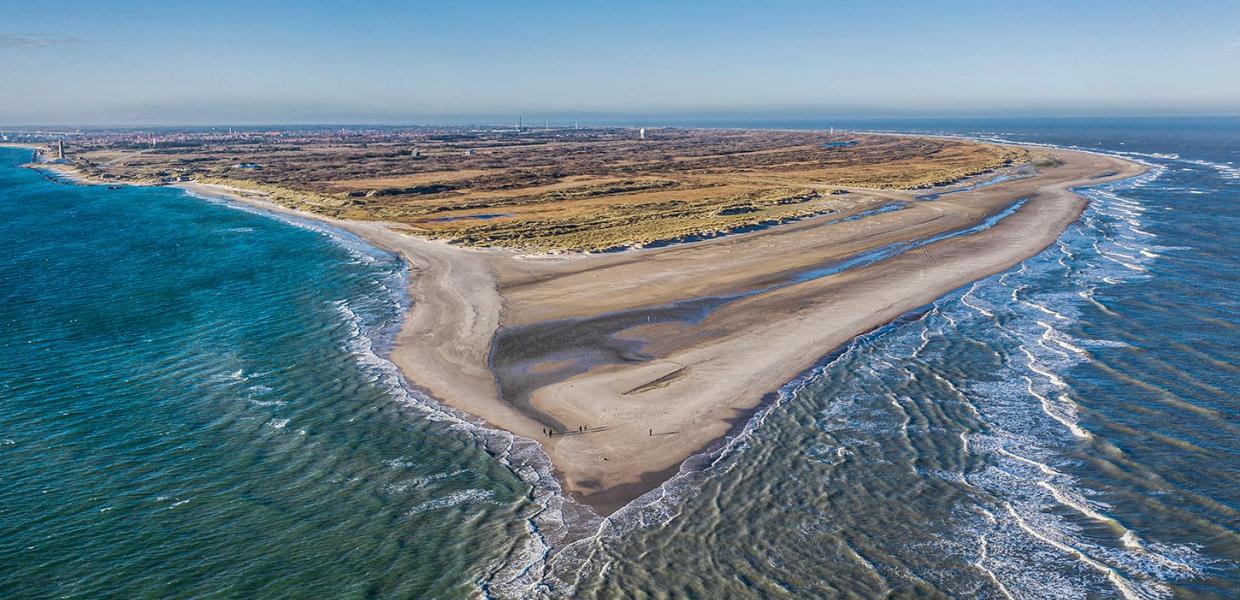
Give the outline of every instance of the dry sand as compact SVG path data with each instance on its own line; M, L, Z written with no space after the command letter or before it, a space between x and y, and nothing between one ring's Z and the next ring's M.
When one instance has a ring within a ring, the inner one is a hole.
M501 380L520 379L517 393L530 389L526 413L565 426L573 435L542 439L568 490L604 514L656 486L687 457L711 445L747 419L763 398L817 363L826 354L852 339L973 281L1003 271L1046 248L1078 217L1086 202L1069 188L1132 176L1143 169L1134 163L1092 154L1055 151L1061 163L1025 177L924 202L912 200L906 209L830 225L829 216L747 235L663 249L552 262L526 261L498 266L506 326L520 329L501 333L492 361ZM796 283L797 275L891 244L967 229L1023 200L1021 208L984 231L941 241L868 265ZM600 345L610 350L558 378L528 369L546 360L564 360L566 347L578 355L597 352ZM745 294L734 299L702 300L698 306L666 308L678 299ZM581 424L590 425L590 433L575 435Z
M491 425L542 442L567 492L606 515L668 479L687 458L719 442L769 396L846 342L973 281L1007 270L1050 245L1079 215L1086 202L1069 188L1136 176L1144 167L1121 159L1065 150L1050 150L1058 165L1026 170L1013 179L920 202L915 193L855 190L857 212L895 201L908 202L904 209L844 222L841 215L828 215L760 231L662 248L589 255L523 255L507 250L462 248L410 236L394 224L321 219L404 257L410 263L409 294L413 302L390 356L410 381L443 403L478 416ZM878 261L816 278L811 272L896 243L964 231L1023 200L1020 208L988 229L935 242ZM183 183L179 186L203 195L221 194L280 213L294 213L248 191ZM551 438L543 432L550 427L562 433Z

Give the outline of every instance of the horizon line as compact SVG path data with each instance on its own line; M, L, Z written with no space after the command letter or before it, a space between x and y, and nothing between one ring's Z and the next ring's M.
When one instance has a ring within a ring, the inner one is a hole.
M630 123L643 121L664 122L705 122L712 123L774 121L787 122L836 120L849 121L988 120L1023 120L1027 119L1070 120L1092 119L1107 120L1138 119L1240 119L1239 113L1183 114L986 114L943 114L872 116L777 116L765 115L743 116L695 116L626 114L585 116L545 116L539 113L505 115L490 115L423 117L406 121L364 120L349 120L246 122L215 121L168 123L140 122L98 122L94 123L48 122L17 124L0 123L0 131L20 131L24 129L53 127L87 129L160 128L277 127L414 127L501 125L511 125L518 117L539 119L521 126L525 129L541 129L547 121L556 123L556 128L563 128L567 122L594 121L580 124L584 127L617 126L624 127Z

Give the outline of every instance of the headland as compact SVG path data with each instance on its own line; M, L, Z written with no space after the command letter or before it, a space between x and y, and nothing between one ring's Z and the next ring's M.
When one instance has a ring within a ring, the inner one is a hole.
M592 137L473 137L460 133L410 144L332 143L319 146L262 138L239 163L233 147L126 148L116 142L87 144L71 169L91 182L165 183L327 221L409 261L411 305L390 357L411 383L446 404L542 444L568 493L606 515L670 478L686 459L719 443L769 396L848 341L973 281L1001 272L1046 248L1078 217L1086 202L1071 189L1134 176L1144 169L1135 163L1092 153L919 137L799 132L665 132L667 142L631 139L631 132L607 130ZM285 155L328 157L300 166ZM403 170L372 165L391 160L403 161ZM378 154L356 163L337 155Z

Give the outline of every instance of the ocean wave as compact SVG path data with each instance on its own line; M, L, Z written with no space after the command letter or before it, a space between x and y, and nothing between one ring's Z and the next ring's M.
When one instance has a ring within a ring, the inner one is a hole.
M991 417L992 425L1006 424L990 433L993 442L973 439L970 452L992 452L1000 466L1004 460L1035 469L1035 477L1004 478L1002 483L986 475L971 478L972 484L990 488L1006 500L1003 512L990 518L1000 524L1005 513L1018 531L1097 572L1107 584L1125 598L1159 598L1170 593L1162 581L1202 575L1197 554L1189 547L1148 546L1140 541L1140 536L1105 513L1109 507L1086 498L1089 493L1072 478L1031 456L1053 456L1057 451L1040 436L1034 437L1042 428L1027 420ZM1042 330L1036 344L1022 343L1016 349L1026 357L1025 393L1037 400L1041 413L1080 440L1088 441L1092 435L1079 424L1079 406L1071 399L1071 386L1059 375L1075 362L1091 360L1087 348L1117 347L1125 343L1099 339L1074 339L1063 334L1055 325L1033 314L1023 318ZM1131 217L1144 211L1112 189L1091 194L1093 215L1111 215L1117 219L1114 224L1104 224L1096 218L1084 219L1084 228L1097 233L1087 236L1066 235L1068 246L1078 247L1085 241L1094 255L1134 272L1126 275L1087 260L1074 262L1086 267L1063 275L1066 283L1077 288L1072 296L1089 302L1107 313L1115 314L1093 297L1098 285L1120 285L1141 279L1137 274L1148 270L1144 263L1161 257L1150 248L1113 243L1108 233L1115 224L1150 238L1154 235L1137 228L1140 223ZM1050 512L1053 505L1065 506L1113 531L1119 549L1095 544L1067 520ZM1045 589L1047 584L992 570L990 576L1000 580L1011 577L1003 593L1011 596L1009 589ZM1079 583L1061 580L1051 585L1059 595L1080 587ZM973 391L993 399L1010 398L1011 391L977 389ZM1035 377L1061 393L1051 394L1039 389ZM1034 335L1033 328L1015 323L1008 328ZM993 541L987 538L985 554L990 558L997 552ZM1022 306L1047 314L1040 307L1025 301ZM1164 171L1159 170L1143 181L1147 184ZM1031 480L1042 493L1028 487ZM1012 431L1004 428L1021 423ZM1112 249L1116 245L1130 252Z
M1135 156L1167 160L1178 160L1180 156L1174 153L1148 153L1125 151L1114 151L1111 153L1124 156Z
M407 512L405 516L414 516L424 513L469 503L475 503L488 500L495 495L492 490L469 489L451 493L442 497L432 499L420 504Z
M1232 163L1222 163L1198 159L1183 159L1182 162L1205 167L1215 170L1222 178L1230 180L1236 180L1240 179L1240 168Z
M952 338L961 327L991 328L1002 335L987 345L997 348L1001 367L994 381L947 388L964 399L984 424L982 433L962 431L958 434L962 452L987 458L988 467L974 473L925 469L924 474L982 489L1003 500L992 507L978 506L979 519L966 537L975 541L973 563L1004 597L1056 595L1081 596L1107 586L1125 598L1155 598L1169 594L1165 581L1202 575L1202 558L1190 547L1145 543L1137 533L1106 513L1111 508L1088 497L1095 494L1051 464L1064 444L1089 444L1094 436L1080 423L1080 407L1064 374L1073 366L1091 360L1089 349L1125 346L1121 341L1076 338L1063 332L1077 321L1082 302L1115 314L1093 296L1099 287L1139 282L1148 270L1148 263L1162 257L1153 245L1118 241L1117 230L1136 232L1142 241L1155 236L1141 229L1138 218L1148 208L1122 194L1123 185L1109 184L1105 190L1080 190L1093 200L1080 224L1065 234L1055 248L1025 262L1016 270L973 284L948 301L936 303L936 335ZM1060 505L1111 531L1114 546L1103 544L1054 510ZM926 349L929 323L920 331L903 334L909 343L918 343L917 361L934 361L946 358ZM1073 560L1096 575L1074 580L1047 566ZM1154 182L1166 169L1155 169L1138 183ZM881 376L900 377L896 369L886 368ZM1058 280L1055 284L1032 285L1032 281ZM1056 429L1067 436L1048 435ZM1022 360L1010 360L1012 352Z
M993 311L979 305L976 300L970 300L972 293L977 289L977 284L973 284L967 292L960 297L960 302L966 306L976 311L980 314L987 317L994 317Z

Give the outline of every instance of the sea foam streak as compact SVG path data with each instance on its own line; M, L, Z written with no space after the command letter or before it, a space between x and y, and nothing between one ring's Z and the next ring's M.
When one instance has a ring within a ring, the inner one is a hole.
M1095 588L1087 579L1071 581L1042 572L1029 578L1030 568L1041 570L1041 565L1031 565L1017 533L1058 552L1062 558L1078 561L1100 575L1111 588L1124 598L1160 597L1168 593L1158 580L1200 575L1200 570L1181 557L1193 557L1190 548L1150 548L1141 543L1138 535L1104 513L1105 508L1084 498L1094 493L1078 488L1075 480L1045 462L1056 455L1055 437L1036 433L1047 429L1022 408L1020 389L1000 382L969 387L989 425L985 434L969 436L968 451L988 455L993 468L965 476L971 485L989 490L1006 501L996 510L987 511L989 527L1006 531L1010 542L996 542L997 533L979 535L979 563L1004 597L1038 595L1055 587L1055 594L1078 595ZM1080 441L1093 437L1078 421L1078 408L1070 397L1071 384L1061 376L1073 363L1090 360L1087 346L1106 346L1109 342L1069 339L1056 324L1071 319L1077 312L1073 298L1089 302L1114 315L1092 297L1099 286L1125 284L1147 270L1142 263L1159 257L1156 253L1116 241L1115 231L1140 231L1146 238L1154 235L1137 229L1142 223L1133 217L1146 209L1119 195L1122 183L1083 192L1093 200L1080 226L1073 227L1060 242L1060 254L1071 259L1051 262L1045 254L1025 262L1043 277L1058 278L1069 292L1047 292L1035 300L1023 300L1003 307L1005 333L1013 336L1026 373L1015 373L1024 384L1024 395L1035 399L1042 415ZM1104 524L1116 533L1117 550L1077 535L1077 527L1050 512L1055 504L1073 509L1086 518ZM979 299L1000 298L1000 288L1016 284L1004 276L970 288L961 298L960 323L990 315L971 313ZM1157 167L1134 183L1148 183L1165 170ZM1120 266L1119 270L1090 258L1090 254ZM1044 319L1047 314L1054 314L1056 325ZM1007 362L1011 370L1022 362ZM1032 475L1018 475L1032 469Z

